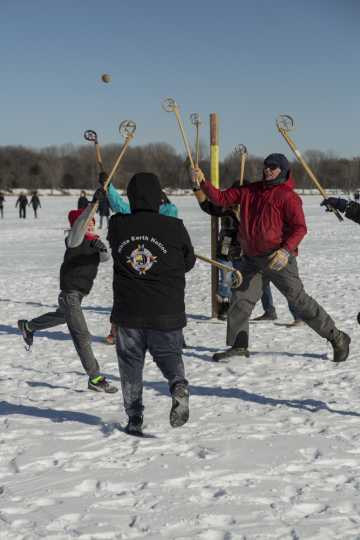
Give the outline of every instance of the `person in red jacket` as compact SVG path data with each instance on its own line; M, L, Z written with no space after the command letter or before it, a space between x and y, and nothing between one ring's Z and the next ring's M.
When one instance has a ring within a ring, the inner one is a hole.
M350 337L338 329L330 316L316 301L305 292L302 281L299 276L296 259L299 244L307 232L301 198L295 193L288 160L283 154L271 154L264 160L263 181L219 191L205 178L199 167L192 170L193 183L199 186L214 204L225 207L240 204L239 240L245 256L236 265L243 275L243 282L239 288L233 290L227 321L227 344L231 349L214 355L213 359L217 361L233 356L249 356L248 346L249 334L249 318L256 303L262 296L264 282L271 281L295 309L301 319L322 337L328 340L333 348L333 362L345 361L349 354Z

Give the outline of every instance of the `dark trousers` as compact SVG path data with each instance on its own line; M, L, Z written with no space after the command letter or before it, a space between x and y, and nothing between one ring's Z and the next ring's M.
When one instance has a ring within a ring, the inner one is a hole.
M3 207L4 206L0 205L0 213L2 220L4 216L4 214Z
M267 283L263 283L263 293L261 299L262 306L265 312L270 314L276 312L275 306L274 306L272 293L269 281L265 282ZM288 303L288 307L294 319L296 320L300 319L296 310L292 305Z
M143 404L143 373L146 351L148 350L152 356L154 361L169 384L170 393L174 384L181 382L187 384L182 356L183 336L182 329L167 332L158 330L117 327L116 336L116 345L121 383L125 411L128 416L141 415L144 409Z
M67 292L61 291L58 298L59 306L56 311L47 313L31 320L28 322L30 330L35 332L63 324L67 324L71 337L84 369L91 379L99 375L99 366L92 349L91 342L91 338L81 306L84 295L77 291L73 291Z
M19 218L24 218L25 220L26 216L26 205L25 207L23 206L19 206Z
M235 342L237 346L247 347L249 336L249 318L254 307L263 294L263 284L267 281L273 283L278 290L283 294L296 311L297 315L316 332L322 337L328 339L333 339L338 331L333 320L325 310L311 297L305 291L298 272L296 257L290 256L288 265L280 271L275 271L268 268L269 261L267 256L255 257L244 256L235 266L243 273L243 281L240 287L233 290L227 321L227 344L233 346Z
M34 214L34 218L37 218L38 217L37 213L38 207L33 207Z

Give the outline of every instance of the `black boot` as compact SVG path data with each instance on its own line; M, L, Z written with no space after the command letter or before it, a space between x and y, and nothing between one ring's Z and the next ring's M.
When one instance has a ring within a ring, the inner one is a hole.
M222 301L219 305L219 310L217 318L224 321L227 319L227 315L229 308L230 304L227 300L227 302Z
M186 383L176 383L173 387L171 392L172 396L172 405L170 413L170 425L175 428L176 427L180 427L188 421L189 417L189 391Z
M214 361L218 362L228 358L240 356L249 357L250 353L248 350L248 336L246 332L242 331L236 336L235 342L232 347L223 352L215 353L212 358Z
M33 343L33 340L34 332L30 330L28 321L26 320L18 320L18 327L27 346L29 351Z
M212 360L217 362L234 357L242 356L249 357L250 353L247 348L239 347L231 347L225 351L213 354Z
M343 332L339 331L335 329L331 332L336 336L329 339L330 342L333 348L333 352L334 352L332 361L337 363L342 362L346 360L349 354L349 348L351 340L350 336Z
M143 435L142 427L143 421L143 416L141 415L135 415L129 417L128 423L124 431L130 435L142 437Z

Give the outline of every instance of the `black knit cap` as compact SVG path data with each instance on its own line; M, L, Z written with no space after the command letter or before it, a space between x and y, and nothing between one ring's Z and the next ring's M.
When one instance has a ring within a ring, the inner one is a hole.
M290 165L288 160L285 155L277 153L274 153L267 156L264 161L264 167L266 166L275 165L281 169L282 176L286 177L288 174L290 170Z

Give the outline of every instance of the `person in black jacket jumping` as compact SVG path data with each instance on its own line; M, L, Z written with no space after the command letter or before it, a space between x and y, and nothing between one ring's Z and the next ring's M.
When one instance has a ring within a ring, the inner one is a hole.
M149 173L140 173L133 176L128 185L127 192L132 214L116 214L111 217L109 226L108 237L114 262L114 276L113 281L114 303L110 321L116 325L116 345L125 411L129 418L126 430L129 434L142 436L143 412L143 373L145 354L148 349L155 362L168 382L172 400L170 415L170 423L172 427L179 427L186 423L189 417L189 394L182 356L183 334L182 330L186 323L184 296L185 286L185 273L192 269L196 260L189 235L181 220L159 214L162 195L160 184L156 175Z
M88 388L95 391L110 393L116 392L117 388L109 384L105 377L100 374L100 368L92 350L91 338L81 306L83 298L90 292L98 270L99 263L108 260L110 256L105 245L94 232L95 220L90 221L87 230L83 229L92 206L90 204L86 210L81 209L69 211L68 218L72 228L66 240L66 250L60 272L60 292L58 300L59 306L55 312L50 312L35 318L29 321L24 319L18 320L18 327L29 350L33 343L34 332L67 323L76 350L84 368L89 377Z

